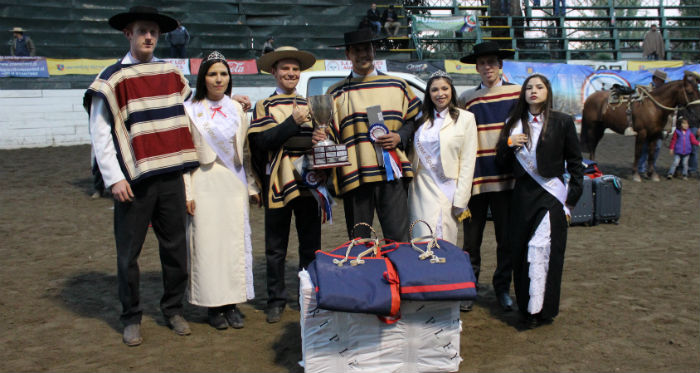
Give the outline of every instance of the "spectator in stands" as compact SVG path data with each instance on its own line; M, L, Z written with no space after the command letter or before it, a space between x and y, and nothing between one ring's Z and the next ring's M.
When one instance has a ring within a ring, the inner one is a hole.
M273 37L269 37L265 42L263 45L262 50L262 54L266 54L274 51L275 49L273 45L274 39Z
M507 228L513 184L513 178L510 173L498 167L495 162L495 146L499 135L500 129L518 100L520 86L504 81L500 73L504 58L512 58L514 51L500 50L497 43L490 41L474 45L472 53L460 59L462 63L476 64L476 69L482 80L481 84L475 88L464 92L459 98L459 105L475 115L478 132L478 150L472 189L472 195L468 206L473 218L464 220L464 250L470 254L473 270L478 281L482 259L480 252L487 215L489 208L493 217L496 240L496 269L493 275L493 287L500 305L504 311L511 311L513 303L509 293L512 276L512 266L507 244ZM466 301L461 304L462 311L470 311L474 302Z
M405 152L411 143L417 117L420 111L421 102L404 80L377 71L374 65L375 49L373 42L381 39L374 36L370 30L365 29L344 33L344 44L331 47L345 46L345 56L352 64L352 71L347 77L330 87L327 91L333 98L336 110L334 124L329 134L335 141L349 145L348 157L351 165L333 169L332 181L337 196L342 195L348 236L353 235L353 227L360 222L372 224L376 210L384 236L388 239L406 242L408 238L409 218L407 199L407 184L413 176L413 170ZM384 123L369 123L367 107L380 105ZM321 130L315 130L313 142L321 141L328 135ZM387 161L380 165L376 156L384 153ZM367 237L370 231L354 234Z
M170 32L165 35L165 39L170 43L171 55L172 58L186 58L186 47L190 40L190 35L186 28L178 20L176 29Z
M639 175L645 175L647 171L647 163L649 152L648 143L644 141L641 151L640 156L637 167ZM654 89L659 87L665 84L665 80L667 79L667 74L663 71L659 69L653 71L652 78L652 88ZM654 157L653 164L655 170L658 157L659 156L662 144L662 139L660 138L655 141L655 153ZM669 116L669 120L673 120L671 116ZM650 173L647 177L651 176Z
M374 28L373 32L377 35L381 32L382 25L381 22L381 16L378 11L376 3L372 3L370 8L367 12L367 18Z
M358 25L357 29L359 30L362 29L371 29L373 26L369 21L367 17L368 16L364 16Z
M158 238L164 290L160 305L167 324L179 335L189 335L192 331L183 316L183 300L188 281L187 263L185 193L182 173L198 166L197 153L193 143L183 102L190 94L189 82L175 66L158 60L153 55L160 33L173 31L177 26L177 21L152 7L134 6L128 12L117 14L109 19L110 26L124 33L130 44L129 52L118 62L104 69L86 91L84 102L89 114L90 132L96 158L106 186L111 189L114 200L114 229L116 241L119 296L122 306L123 342L131 347L142 343L140 324L143 312L140 305L138 260L150 222ZM109 108L121 108L121 112L115 112Z
M508 232L508 244L513 263L515 292L519 310L526 327L531 328L552 322L559 312L560 294L568 225L571 213L583 191L583 172L582 157L573 119L570 115L552 110L553 94L548 78L540 74L532 74L524 81L517 104L500 132L496 147L498 164L512 171L515 178ZM567 171L570 177L566 185L563 176Z
M553 0L553 15L558 17L562 17L565 16L566 8L566 1L564 0Z
M664 59L664 43L663 38L661 34L657 29L656 24L652 24L650 29L645 35L642 45L643 56L648 60L655 60Z
M387 33L387 35L391 35L395 36L398 34L401 24L398 20L398 14L395 9L394 5L390 5L383 13L382 18L384 22L384 26ZM390 27L393 27L394 29L393 33L390 31Z
M266 319L267 323L278 323L287 303L287 292L285 284L285 269L291 219L294 214L299 246L299 269L307 268L315 257L315 251L321 249L321 237L322 211L326 211L325 202L318 196L320 189L306 182L306 175L322 175L316 171L305 173L297 169L297 163L302 162L305 154L311 147L312 126L306 99L298 94L296 90L301 72L313 66L316 60L312 54L290 46L282 46L260 57L257 62L259 70L272 74L276 81L276 89L270 97L257 101L248 135L253 164L253 170L262 186L265 211L265 252L267 271L267 300ZM319 203L324 204L320 210Z
M9 41L10 47L10 56L36 56L36 51L35 46L32 40L29 36L24 35L25 30L20 27L15 27L9 31L13 32L13 38Z
M500 11L502 16L506 16L510 15L510 0L500 0Z
M197 150L200 167L183 174L188 215L188 236L190 279L188 290L188 299L191 304L208 308L209 324L218 330L243 327L243 315L236 305L254 298L252 263L252 247L248 201L257 204L260 200L259 191L250 172L246 138L249 123L242 106L231 97L232 83L230 69L224 56L219 51L212 51L201 64L197 76L197 89L193 98L184 104L191 123L192 140Z

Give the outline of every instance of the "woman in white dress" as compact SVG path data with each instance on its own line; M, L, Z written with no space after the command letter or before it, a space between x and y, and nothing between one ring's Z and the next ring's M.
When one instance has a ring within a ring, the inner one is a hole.
M432 75L427 84L427 90L429 97L424 100L419 126L414 136L414 153L412 159L415 175L409 187L409 208L411 220L423 219L436 231L437 236L456 245L458 230L458 223L469 215L467 205L470 200L477 148L477 130L474 114L456 107L457 95L451 79L445 72L439 71ZM414 227L413 237L428 235L430 230L423 224L419 224Z
M259 199L259 192L249 171L249 162L244 156L245 136L249 123L241 105L230 97L232 86L229 68L223 55L213 51L201 64L197 80L197 89L193 98L185 103L185 108L190 119L192 135L200 163L200 167L184 175L188 212L190 216L188 223L188 237L190 274L188 296L189 303L208 308L209 324L218 329L243 328L243 316L236 305L253 298L252 249L249 221L249 199L257 203Z

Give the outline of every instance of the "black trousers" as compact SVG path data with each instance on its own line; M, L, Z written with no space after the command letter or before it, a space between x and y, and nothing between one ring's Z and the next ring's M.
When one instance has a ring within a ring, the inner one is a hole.
M315 251L321 249L321 220L317 201L311 196L300 196L289 202L285 207L272 209L265 207L265 248L267 275L268 308L286 306L287 292L285 284L285 266L290 230L292 213L294 214L299 245L299 269L306 268L315 259Z
M343 195L345 216L349 239L354 238L352 230L355 225L362 222L372 225L374 217L375 209L380 222L384 238L404 242L409 241L409 217L407 201L407 187L403 180L396 180L388 182L379 182L363 184L357 188ZM355 236L369 237L370 232L366 229L358 229Z
M161 311L166 318L182 313L184 295L188 279L185 229L186 225L185 193L181 172L173 172L168 174L153 176L132 187L134 198L132 202L115 202L114 217L114 227L117 249L119 296L123 311L120 319L124 325L140 323L142 315L140 304L139 279L140 275L138 261L150 222L158 239L164 292L160 302Z
M508 229L507 229L512 191L507 191L482 193L471 197L468 206L472 215L471 219L465 219L463 224L464 228L464 242L463 249L469 253L474 273L478 282L480 272L481 260L481 254L480 250L489 207L493 218L497 247L497 258L496 269L493 276L493 286L496 293L509 292L512 276L512 263L507 240Z

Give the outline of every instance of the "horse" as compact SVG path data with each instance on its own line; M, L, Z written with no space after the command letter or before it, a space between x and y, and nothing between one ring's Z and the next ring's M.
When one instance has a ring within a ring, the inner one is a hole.
M640 95L639 99L621 99L621 104L609 104L610 91L598 91L592 94L585 100L582 113L582 121L580 139L582 150L589 152L591 161L595 156L595 150L607 127L619 134L623 134L628 126L628 116L631 120L632 128L636 133L635 153L633 167L633 180L642 181L637 170L637 166L644 143L648 146L648 170L652 180L658 181L659 177L653 166L656 150L654 142L661 138L669 115L678 110L689 110L691 105L700 104L700 92L698 88L699 76L692 72L686 71L683 79L669 82L650 91L639 86L636 90Z

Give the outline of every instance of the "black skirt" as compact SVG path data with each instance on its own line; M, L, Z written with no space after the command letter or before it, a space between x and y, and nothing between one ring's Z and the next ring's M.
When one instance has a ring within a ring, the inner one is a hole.
M553 318L558 314L563 266L568 226L562 204L552 195L544 189L530 175L526 174L517 179L512 196L510 223L509 247L513 264L515 295L520 312L524 315L528 315L529 292L530 284L528 254L528 243L534 234L541 221L548 211L551 225L551 249L547 274L543 306L539 316L543 318Z

